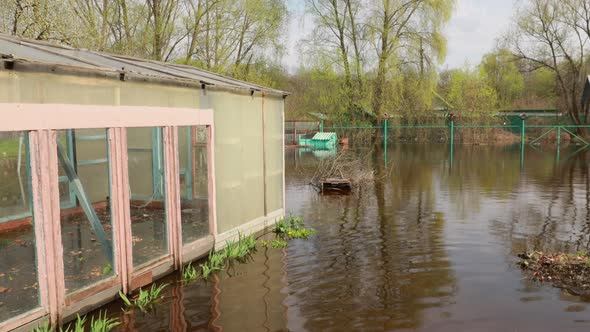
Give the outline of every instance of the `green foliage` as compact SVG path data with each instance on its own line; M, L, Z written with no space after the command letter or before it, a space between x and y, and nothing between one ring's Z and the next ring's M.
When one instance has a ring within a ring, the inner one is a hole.
M43 324L36 327L31 330L31 332L53 332L56 330L52 327L51 327L48 321L45 321Z
M107 275L111 273L113 271L112 266L109 262L102 270L102 275Z
M107 332L111 331L116 327L120 325L120 322L115 318L108 318L105 310L104 315L101 311L96 319L93 317L90 324L90 332Z
M484 55L483 59L479 67L482 78L486 81L487 85L491 87L495 90L497 97L497 103L496 107L501 108L512 108L512 103L517 99L522 97L524 93L525 83L524 75L520 71L516 65L516 59L506 50L501 50L497 52Z
M71 325L65 330L60 329L60 331L65 332L83 332L85 331L84 327L87 321L86 316L79 317L81 316L77 314L77 318L75 322L73 328ZM92 332L95 332L93 329Z
M219 252L210 252L208 259L205 263L200 264L200 276L204 279L208 279L211 275L217 271L220 271L224 269L227 263L233 260L243 261L256 250L256 241L253 235L245 236L239 234L238 241L227 241L224 249ZM183 270L183 280L196 280L199 274L195 271ZM185 278L185 272L187 275Z
M273 232L277 234L280 238L284 240L297 239L306 239L315 234L315 230L312 228L305 228L302 218L290 215L289 218L283 218L276 222Z
M471 117L492 116L497 111L498 99L496 91L488 83L485 77L482 76L481 72L467 66L463 68L453 70L443 73L440 88L444 98L453 106L454 110L459 111L462 117Z
M145 312L152 308L158 302L162 299L161 291L169 285L167 284L163 284L158 286L154 283L148 290L140 289L138 294L132 299L129 299L126 295L119 291L119 295L120 297L126 305L127 309L133 308L137 308L144 312Z
M111 331L120 324L116 318L108 318L106 311L104 313L100 311L98 317L92 318L90 323L89 330L91 332L107 332ZM75 322L70 323L66 329L60 328L59 331L62 332L86 332L85 326L87 322L86 316L77 315L77 318ZM37 327L31 330L31 332L54 332L56 328L50 327L48 320L44 324Z
M199 277L199 273L192 264L192 262L190 262L190 263L183 267L182 271L181 272L181 277L183 282L188 283L197 280Z
M283 248L287 247L288 243L286 241L279 239L274 239L271 243L271 247L274 248Z
M211 274L217 271L223 270L225 266L225 255L222 253L216 253L212 251L209 255L208 259L205 263L200 265L201 270L201 274L204 279L208 279Z
M127 307L131 307L133 306L133 302L128 298L126 294L124 294L120 289L119 291L119 295L121 299Z
M556 98L556 73L546 68L539 68L531 73L530 79L527 85L532 95L537 97L553 99Z
M239 236L238 241L227 241L224 249L222 252L223 257L227 260L233 259L237 259L239 260L243 259L249 255L255 250L256 246L256 241L252 235L244 238L240 233Z
M0 140L0 159L14 159L18 157L19 141L17 140ZM24 150L23 148L23 152L24 154Z
M83 332L85 331L84 326L86 323L86 318L85 316L81 317L77 314L77 319L72 327L71 323L65 330L62 328L59 329L60 332ZM31 330L31 332L54 332L55 328L50 326L49 322L45 320L44 324L37 327ZM90 332L94 332L93 330Z

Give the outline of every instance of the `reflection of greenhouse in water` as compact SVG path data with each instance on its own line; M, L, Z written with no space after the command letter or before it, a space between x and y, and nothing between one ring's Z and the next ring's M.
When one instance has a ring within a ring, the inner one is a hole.
M137 289L224 244L226 240L236 238L239 233L257 232L284 214L283 129L284 93L184 66L78 50L0 35L0 100L3 115L0 130L0 330L26 329L46 319L55 322L68 319L116 297L119 290L127 292Z

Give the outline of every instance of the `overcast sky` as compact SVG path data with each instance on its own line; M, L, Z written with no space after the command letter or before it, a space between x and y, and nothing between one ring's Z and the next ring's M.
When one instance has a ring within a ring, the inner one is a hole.
M514 10L514 4L519 0L457 0L457 7L450 22L445 31L448 41L448 52L446 61L443 67L457 67L467 63L474 65L479 63L483 54L491 51L495 45L496 39L508 28L509 22ZM287 47L288 53L285 59L285 64L293 71L298 65L297 42L313 29L310 17L305 17L304 0L287 0L288 6L292 15L289 27L288 43Z

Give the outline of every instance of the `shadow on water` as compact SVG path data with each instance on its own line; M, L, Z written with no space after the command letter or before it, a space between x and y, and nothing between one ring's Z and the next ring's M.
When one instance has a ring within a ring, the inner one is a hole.
M304 217L306 223L318 232L308 240L295 240L285 249L259 249L252 262L236 265L208 281L181 286L172 277L163 282L174 283L166 291L167 298L150 313L122 313L120 301L102 308L122 320L121 331L403 331L474 331L549 331L586 330L590 328L589 305L581 299L554 288L527 280L515 264L515 255L525 250L568 251L588 250L590 243L590 185L587 150L566 158L571 151L564 149L558 162L554 150L527 149L523 168L520 164L519 147L456 146L451 168L448 145L391 145L384 163L382 150L359 149L348 151L373 166L374 180L361 183L348 196L321 196L308 184L322 155L287 150L286 198L289 211Z

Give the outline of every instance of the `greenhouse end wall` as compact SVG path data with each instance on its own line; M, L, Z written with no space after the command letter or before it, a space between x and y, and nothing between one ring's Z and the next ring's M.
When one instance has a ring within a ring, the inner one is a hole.
M212 108L214 112L215 132L215 165L217 197L217 221L218 233L223 233L245 224L265 217L265 203L267 208L266 217L283 214L283 143L282 138L284 99L276 96L264 96L259 92L252 94L248 91L206 91L193 87L184 87L132 81L123 82L112 79L30 72L0 71L0 102L18 103L69 104L94 105ZM263 111L264 112L265 136L263 140ZM266 167L266 176L262 173ZM266 146L263 152L263 141Z
M49 113L71 104L70 110L95 110L108 107L110 116L116 115L116 109L125 109L125 107L194 110L213 109L209 116L207 142L211 142L202 154L213 170L209 175L211 183L208 192L214 202L209 211L215 223L211 225L210 232L198 245L223 247L226 240L237 236L239 232L243 234L260 230L284 215L283 134L283 98L279 96L265 96L264 92L244 90L215 90L214 86L203 90L197 86L165 85L134 80L124 81L97 76L80 76L0 69L0 103L25 105L56 104L42 109ZM43 132L30 131L34 136L44 134L38 140L47 145L46 149L55 152L57 146L73 147L81 152L75 156L84 161L93 161L76 170L91 202L105 201L107 210L112 200L125 202L134 201L133 193L120 192L116 195L109 191L111 171L124 176L128 181L140 172L122 167L121 160L112 160L112 155L127 156L129 148L154 150L153 144L141 145L128 141L137 138L122 126L113 125L96 127L90 126L58 130L42 126ZM178 155L179 148L186 149L187 138L177 133L183 126L168 118L166 125L151 127L151 133L159 133L165 149L160 151L167 165L172 159L178 159L172 169L166 169L166 188L181 188L179 183L169 184L168 179L177 181L183 165L189 162L186 155ZM53 315L56 311L61 319L92 309L99 301L94 288L83 293L66 295L62 309L46 309ZM121 278L124 291L140 287L157 276L170 271L170 265L161 265L157 270L143 270L132 262L127 262L130 267L129 282ZM0 318L0 330L12 328L23 322L41 318L42 310L37 315L26 317ZM43 182L61 198L68 193L61 188L62 182L51 178ZM102 302L115 294L119 284L114 281L106 284L101 293ZM165 214L171 215L166 206L172 207L171 201L178 201L184 193L174 193L163 200ZM118 262L111 274L123 273L125 262ZM71 134L95 139L68 142ZM130 220L121 217L123 209L120 205L112 220ZM54 207L53 223L59 224L59 205ZM62 169L55 168L55 175L66 178ZM132 244L115 245L115 251L126 246L129 251ZM179 248L168 248L167 255L179 252ZM179 212L184 206L184 202L177 202ZM127 188L129 183L122 182L118 186ZM70 232L54 236L66 238ZM56 124L62 121L58 118L49 122ZM117 225L105 223L115 231ZM150 177L145 183L155 186ZM199 121L192 121L190 126L196 126ZM57 164L55 159L44 163ZM187 260L199 257L186 255ZM142 280L144 272L150 277ZM88 301L79 302L84 296ZM174 268L178 268L174 257ZM57 254L56 260L63 259ZM180 136L184 140L179 144Z

